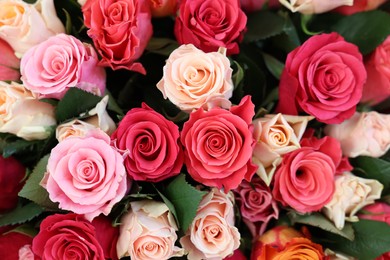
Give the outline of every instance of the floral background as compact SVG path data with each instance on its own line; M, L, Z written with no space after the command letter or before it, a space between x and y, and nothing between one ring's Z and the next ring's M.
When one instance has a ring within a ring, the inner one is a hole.
M383 0L240 0L0 0L0 259L321 259L390 259L390 59L390 2Z

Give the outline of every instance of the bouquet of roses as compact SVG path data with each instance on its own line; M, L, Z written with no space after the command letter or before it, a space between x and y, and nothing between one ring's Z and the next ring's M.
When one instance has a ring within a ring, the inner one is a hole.
M383 0L91 0L0 0L0 259L213 259L390 259L390 55L390 2Z

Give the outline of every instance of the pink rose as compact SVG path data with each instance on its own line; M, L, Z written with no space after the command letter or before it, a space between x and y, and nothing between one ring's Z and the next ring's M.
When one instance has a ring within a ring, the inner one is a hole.
M185 235L179 240L185 250L189 252L188 259L221 259L231 255L240 246L240 234L238 230L234 225L234 216L233 193L228 193L226 194L215 188L213 188L208 194L204 196L198 207L196 215Z
M59 34L33 47L26 52L21 61L21 68L22 80L26 88L44 98L62 98L70 87L77 87L98 95L103 95L105 90L105 79L106 75L104 69L97 66L98 58L96 53L91 45L83 43L73 36L64 34Z
M112 134L111 138L116 149L123 154L125 166L128 174L135 180L154 182L158 182L178 174L182 167L184 159L182 149L179 144L179 127L143 103L141 108L133 108L127 113L120 123L116 131Z
M279 214L279 210L276 202L273 198L272 194L269 188L260 178L255 177L249 182L244 180L234 191L236 198L237 203L239 206L240 212L244 222L248 227L251 232L253 237L256 237L262 234L265 230L269 221L273 218L278 219Z
M186 45L182 45L171 53L163 69L163 78L157 83L157 87L163 94L164 98L168 98L169 100L183 111L190 112L201 107L205 108L210 104L218 102L222 100L230 104L229 98L231 98L233 92L232 71L229 60L226 56L225 49L221 49L217 52L205 53L191 44Z
M1 51L0 60L0 80L3 81L18 81L20 78L19 68L20 66L20 59L19 59L15 56L14 51L10 45L5 41L1 39L0 40L0 53Z
M341 124L327 125L324 130L325 133L330 136L339 140L344 155L350 157L364 156L379 157L385 154L390 148L390 115L377 113L375 110L370 112L361 112L363 113L356 112L353 117L345 121Z
M341 36L336 33L329 34L321 34L310 37L305 43L288 54L286 63L281 78L279 88L279 101L277 110L282 113L296 115L300 112L303 111L316 117L318 121L330 124L340 123L346 119L350 118L354 113L362 95L362 89L366 79L366 72L362 60L362 56L356 46L345 41Z
M100 214L108 215L111 211L112 207L123 198L127 190L127 179L122 156L110 146L110 137L100 130L91 131L89 135L85 137L74 137L65 139L52 149L48 162L47 171L41 183L48 191L50 199L54 202L58 202L61 209L69 210L79 214L85 214L86 219L91 220Z
M334 0L330 1L314 0L279 0L282 5L283 5L293 12L299 12L303 14L315 14L324 13L334 9L341 6L350 6L352 5L354 0Z
M388 0L354 0L352 6L342 6L335 9L333 10L336 12L340 13L344 15L350 15L355 13L364 11L368 11L376 9L382 4Z
M90 29L87 32L92 39L94 44L102 58L99 65L109 66L113 69L126 69L139 72L145 74L146 72L143 66L136 61L142 54L148 42L152 35L152 30L150 4L150 0L88 0L82 7L85 25Z
M0 214L15 208L18 202L18 193L22 188L24 184L25 172L25 167L18 161L12 157L5 158L0 155L0 188L1 192L0 193Z
M335 189L334 177L336 173L337 168L342 161L340 145L335 138L325 137L321 139L303 140L301 143L302 147L289 153L284 156L281 164L277 170L274 177L274 186L272 192L275 199L282 203L283 206L289 206L301 213L308 213L320 210L325 205L331 200Z
M246 12L250 12L259 11L265 6L272 9L280 7L280 3L279 0L240 0L241 6L242 9Z
M390 205L386 203L382 202L377 202L374 204L372 204L365 207L360 211L362 213L357 216L361 219L366 219L378 221L385 222L390 225Z
M257 168L251 161L254 143L252 132L251 120L254 115L254 106L250 99L250 96L245 96L238 106L232 107L229 111L219 108L214 108L206 112L202 108L190 114L189 120L185 122L181 134L181 141L185 148L185 164L190 175L197 181L205 185L221 188L224 187L226 192L237 187L241 183L243 179L250 181Z
M177 39L180 44L187 44L191 43L206 52L217 51L219 47L226 47L228 55L239 53L239 42L241 42L246 26L247 17L240 7L239 0L207 0L203 1L191 0L182 0L180 3L178 16L176 18L174 32Z
M366 58L365 65L367 72L367 81L363 88L363 94L361 102L366 102L372 105L374 105L383 101L390 96L390 35Z
M2 226L0 229L0 259L4 259L13 260L19 259L19 252L23 247L31 245L33 240L32 236L22 233L10 226ZM23 258L20 260L28 260Z
M80 215L70 213L65 215L61 214L50 215L43 220L40 225L40 232L33 238L32 249L35 254L42 259L54 259L58 260L63 259L80 259L105 260L103 251L96 236L96 232L94 226Z

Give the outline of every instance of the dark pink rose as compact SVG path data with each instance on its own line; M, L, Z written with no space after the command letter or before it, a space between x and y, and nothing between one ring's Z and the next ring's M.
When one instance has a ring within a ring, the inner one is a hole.
M255 177L249 182L245 180L234 190L235 196L236 201L239 206L241 215L245 224L246 224L251 232L253 237L256 237L262 234L265 230L269 221L273 218L278 220L279 211L276 200L274 200L271 192L269 187L258 177Z
M239 53L239 44L243 37L243 33L246 29L246 24L247 18L245 14L240 8L239 0L206 0L202 1L196 0L182 0L180 3L178 16L176 18L174 32L177 39L180 44L192 44L203 51L208 52L217 51L219 47L223 47L227 48L227 54L235 54Z
M88 0L82 7L85 25L90 29L87 32L92 39L94 44L102 58L100 64L104 66L109 66L113 69L126 69L139 72L145 74L146 72L143 66L136 61L142 54L148 42L152 35L151 15L150 0Z
M223 259L226 260L246 260L247 258L240 249L236 249L232 255L225 258Z
M277 109L280 113L296 115L300 112L305 112L316 117L317 120L328 124L333 124L340 123L352 116L356 110L356 106L359 102L362 96L363 85L366 80L366 71L362 60L362 56L357 47L353 44L345 41L342 36L336 33L322 34L313 36L300 46L288 54L285 66L281 78L279 88L279 101Z
M96 231L93 225L82 216L72 213L67 214L57 214L46 217L40 224L40 231L34 238L32 244L32 249L35 255L36 255L42 259L58 260L63 259L79 259L104 260L104 252L96 236Z
M14 51L10 45L5 41L2 39L0 39L0 54L1 52L0 59L0 80L3 81L19 81L20 77L19 66L20 68L20 59L19 59L15 56Z
M335 189L334 177L338 167L342 161L340 144L336 139L329 137L325 137L321 139L302 140L301 144L301 148L285 155L284 156L281 164L276 171L274 178L274 186L272 191L274 198L280 202L285 206L289 206L301 213L308 213L320 210L325 205L331 200Z
M242 9L246 12L252 12L262 10L263 7L266 6L269 8L277 8L281 6L280 2L277 0L240 0L241 6Z
M112 134L111 138L116 149L123 154L124 162L127 172L134 180L154 182L158 182L170 177L177 175L181 170L184 160L182 150L179 144L179 127L143 103L141 108L137 108L131 109L121 121L116 131Z
M0 259L15 260L19 259L19 250L25 246L31 246L33 240L32 236L17 231L14 227L10 226L4 226L0 228ZM21 260L27 260L26 258Z
M116 248L116 244L119 236L119 226L115 227L112 225L112 221L108 218L102 215L101 215L91 221L91 223L95 228L96 233L96 237L100 244L103 250L105 259L119 260L118 259Z
M12 157L5 158L1 156L0 157L0 214L15 208L18 202L18 193L22 188L24 184L23 180L25 176L25 167L18 161Z
M185 148L185 164L190 175L197 181L205 185L221 188L224 187L225 192L237 188L244 178L249 182L258 167L253 164L251 159L254 145L254 140L252 136L252 127L251 122L254 115L254 106L249 96L245 96L238 106L231 107L230 111L220 108L214 108L206 112L202 108L190 114L190 118L184 125L181 134L181 141Z

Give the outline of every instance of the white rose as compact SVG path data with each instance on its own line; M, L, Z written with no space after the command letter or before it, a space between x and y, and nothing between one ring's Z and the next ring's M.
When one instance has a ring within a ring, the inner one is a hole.
M355 176L351 172L346 172L343 174L335 177L335 191L332 200L323 208L323 212L329 219L333 221L338 229L343 229L346 220L353 222L358 221L358 218L355 214L366 205L374 203L375 200L380 198L381 193L383 189L383 185L376 180L370 179L366 179Z
M57 16L53 0L37 0L37 2L33 4L29 4L21 0L0 0L0 37L9 43L19 57L21 57L27 50L52 36L56 34L65 32L65 28Z

